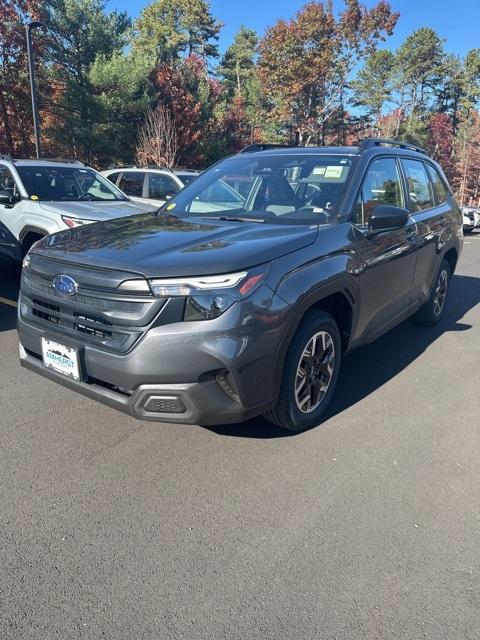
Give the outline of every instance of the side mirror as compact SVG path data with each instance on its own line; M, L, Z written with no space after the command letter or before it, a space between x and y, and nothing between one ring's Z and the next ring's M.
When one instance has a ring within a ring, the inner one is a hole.
M170 200L172 198L176 195L176 192L174 191L170 191L166 193L165 192L164 196L166 200Z
M391 230L399 229L403 227L407 224L410 215L407 210L400 207L389 205L380 205L374 209L369 220L368 231L369 235Z
M0 191L0 204L9 205L14 203L14 198L10 192L6 191Z

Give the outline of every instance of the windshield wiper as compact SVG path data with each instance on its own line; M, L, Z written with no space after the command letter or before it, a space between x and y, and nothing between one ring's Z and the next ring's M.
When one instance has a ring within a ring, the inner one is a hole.
M205 219L219 220L224 221L246 222L263 223L266 221L262 218L245 217L237 216L204 216L200 216Z

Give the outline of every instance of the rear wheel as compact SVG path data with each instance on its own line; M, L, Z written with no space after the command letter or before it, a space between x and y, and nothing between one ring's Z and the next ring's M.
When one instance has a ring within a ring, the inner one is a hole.
M433 326L439 321L443 313L448 293L451 276L451 266L445 259L441 264L436 276L429 300L418 310L414 316L414 320L419 324L426 326Z
M318 424L331 399L336 385L341 359L341 340L338 327L334 320L328 313L321 311L313 311L308 314L301 324L289 347L286 358L278 402L275 408L264 416L270 421L290 431L302 431Z

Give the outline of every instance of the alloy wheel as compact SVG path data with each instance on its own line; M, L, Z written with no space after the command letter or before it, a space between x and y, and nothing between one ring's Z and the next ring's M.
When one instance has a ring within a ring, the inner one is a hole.
M301 355L297 368L295 380L295 398L298 409L307 415L319 407L330 385L335 365L335 348L332 336L326 331L319 331L310 338Z
M434 294L433 311L435 316L439 316L441 313L445 304L446 299L448 290L448 273L444 268L440 273L438 277Z

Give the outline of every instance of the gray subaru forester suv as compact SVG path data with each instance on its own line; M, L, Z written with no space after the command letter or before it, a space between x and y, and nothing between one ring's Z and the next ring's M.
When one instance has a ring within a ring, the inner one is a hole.
M211 167L157 212L65 230L40 241L25 258L18 312L21 364L72 389L141 418L183 423L214 424L240 421L261 414L282 427L298 431L318 424L333 394L343 356L353 348L373 340L413 314L421 324L435 324L442 315L451 278L462 247L462 217L442 170L422 150L399 142L370 139L353 148L278 148L268 145L256 145Z

